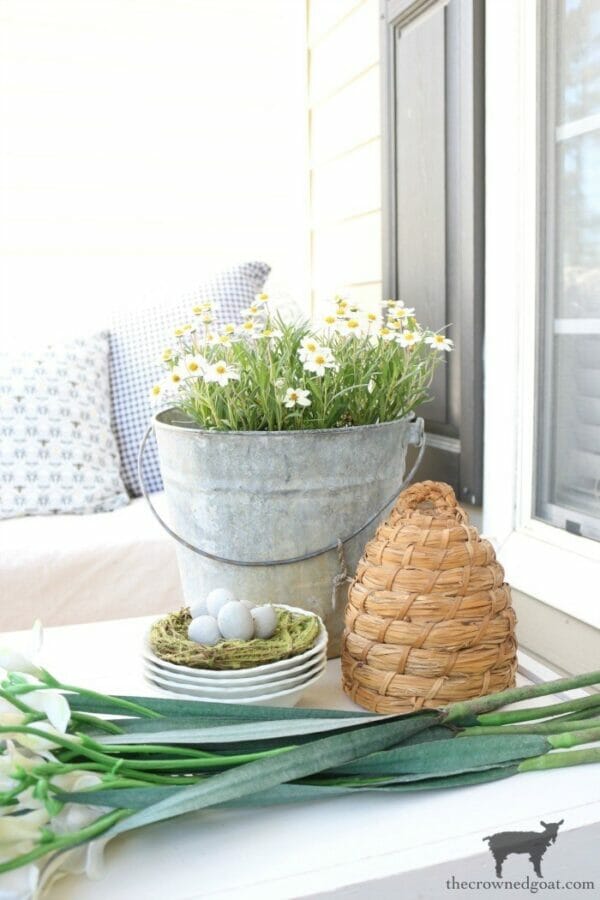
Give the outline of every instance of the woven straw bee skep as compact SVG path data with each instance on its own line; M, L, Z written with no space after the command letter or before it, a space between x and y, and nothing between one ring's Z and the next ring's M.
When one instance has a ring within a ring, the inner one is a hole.
M516 667L515 615L511 605L511 593L491 543L479 537L448 484L427 481L411 486L400 495L390 515L367 544L348 594L342 655L343 686L346 693L360 705L376 713L401 713L442 706L451 702L500 691L514 684Z

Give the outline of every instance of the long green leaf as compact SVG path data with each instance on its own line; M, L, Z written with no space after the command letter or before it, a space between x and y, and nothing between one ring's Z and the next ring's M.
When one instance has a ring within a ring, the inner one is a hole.
M391 785L387 784L364 787L334 786L290 783L284 783L257 793L245 795L217 805L221 808L261 807L298 802L307 802L365 792L386 793L400 793L453 788L489 782L518 774L517 766L511 765L435 778L427 778L404 784ZM62 801L118 808L145 809L157 801L169 798L182 791L180 787L161 787L144 789L106 790L90 792L63 793L56 796Z
M289 738L299 735L312 735L330 731L338 731L360 727L380 721L379 717L362 718L341 720L337 719L277 720L219 726L215 728L208 727L196 728L173 728L161 731L146 731L121 735L96 735L95 740L100 744L116 745L121 744L192 744L200 746L237 743L243 741L266 740L276 738Z
M274 787L279 784L308 776L327 768L331 768L361 756L396 745L405 738L438 723L438 717L429 715L414 715L319 739L273 757L258 760L214 776L199 784L181 790L178 794L157 803L121 822L109 834L116 834L185 813L201 809Z
M215 702L210 702L149 697L119 696L114 699L142 705L156 713L171 717L181 716L197 718L237 719L241 721L265 721L285 719L328 718L334 719L359 718L372 719L372 714L355 711L347 711L293 707L289 708ZM69 694L67 698L72 709L79 711L123 716L123 708L116 703L110 704L110 698L103 699L76 694ZM378 719L386 719L380 715Z
M390 774L424 774L439 776L481 767L491 767L510 761L543 754L551 749L551 744L542 736L525 734L514 735L510 734L505 736L475 736L468 738L439 740L413 746L402 746L353 761L335 769L324 772L324 776L355 774L374 777Z

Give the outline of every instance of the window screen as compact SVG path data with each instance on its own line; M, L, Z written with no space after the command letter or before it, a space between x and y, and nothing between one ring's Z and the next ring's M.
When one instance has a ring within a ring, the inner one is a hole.
M534 515L551 524L600 541L600 0L542 0L540 7L541 46L540 167L540 237L543 262L540 281L540 335L537 460L537 480Z

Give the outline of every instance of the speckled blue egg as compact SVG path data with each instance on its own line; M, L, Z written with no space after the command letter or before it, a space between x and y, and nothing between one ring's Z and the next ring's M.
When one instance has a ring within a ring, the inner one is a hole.
M255 637L265 639L272 637L276 630L278 621L276 610L272 605L256 606L251 613L254 623Z
M227 603L235 601L236 599L233 593L229 590L225 588L217 588L210 591L206 598L206 606L209 614L215 617L217 617L221 608Z
M223 638L218 625L217 619L209 615L202 615L193 619L188 627L188 638L197 643L209 646L213 646L220 642Z
M254 638L254 621L251 612L241 603L237 601L233 601L224 605L220 610L218 616L218 626L224 638L228 640L235 640L246 641Z
M208 611L206 603L206 599L202 598L203 599L196 599L193 603L189 605L190 612L192 619L207 615Z

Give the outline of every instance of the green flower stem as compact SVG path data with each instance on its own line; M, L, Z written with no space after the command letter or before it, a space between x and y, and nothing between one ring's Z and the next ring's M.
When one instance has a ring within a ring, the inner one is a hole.
M499 725L510 724L569 713L600 707L600 693L586 697L538 707L483 714L476 718L479 725Z
M503 706L517 702L592 685L600 684L600 669L577 676L559 679L542 683L512 688L495 694L450 704L445 710L444 723L471 725L477 724L480 716Z
M0 726L0 734L23 734L38 737L56 744L68 750L77 750L80 756L84 756L95 762L102 764L109 769L114 767L116 761L111 757L105 754L99 752L84 744L83 739L84 735L78 736L82 741L78 743L57 733L51 733L29 726Z
M517 768L518 772L540 771L593 763L600 763L600 748L588 748L588 749L568 751L557 753L549 753L542 756L528 758L520 763Z
M283 747L270 750L233 756L221 756L217 755L200 758L190 757L178 759L156 760L142 760L134 759L122 760L123 764L129 770L174 771L201 771L207 769L225 769L289 752L293 747ZM145 745L134 745L139 749Z
M70 685L58 684L58 689L68 693L75 693L81 696L91 698L105 702L109 701L114 705L126 710L135 715L147 718L162 718L161 714L154 711L142 705L116 697L85 689Z
M187 785L202 779L198 775L188 777L173 775L160 775L148 772L130 771L126 765L121 765L119 760L118 772L120 776L140 780L150 784ZM114 764L109 768L98 763L82 762L68 765L50 763L41 765L32 770L32 774L46 777L76 771L111 773L114 769Z
M30 720L40 720L45 718L44 714L39 712L21 700L15 695L22 692L14 692L0 688L0 698L4 699L17 709L25 714Z
M56 689L67 693L71 693L109 703L138 716L149 718L162 718L161 714L154 711L140 704L117 697L107 695L91 690L72 685L65 684L60 682L46 670L41 670L40 681L48 687ZM25 693L27 690L19 690L19 693ZM28 689L34 686L22 686Z
M76 832L39 843L31 851L0 864L0 874L13 870L26 865L50 853L68 848L88 841L100 835L119 822L131 815L133 810L119 809L102 816L90 825Z
M187 759L210 760L223 758L215 754L193 749L169 745L120 744L114 745L102 744L95 747L108 754L114 754L129 753L176 757L181 757Z
M79 723L93 726L97 730L113 734L124 734L123 729L109 720L98 717L87 713L72 711L71 714L71 720Z
M569 720L568 721L554 720L543 722L538 722L502 725L478 726L470 726L458 732L458 737L478 735L497 735L526 733L527 734L556 734L600 726L600 718L595 719Z
M555 748L568 748L580 745L586 743L592 743L600 740L600 727L587 727L583 729L548 736L549 743Z

